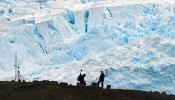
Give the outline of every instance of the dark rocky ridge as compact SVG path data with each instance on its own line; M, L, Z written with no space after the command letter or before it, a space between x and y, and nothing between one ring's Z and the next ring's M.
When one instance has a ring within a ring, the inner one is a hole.
M147 92L135 90L131 90L111 89L104 89L91 86L82 87L80 86L71 86L73 85L67 86L68 85L63 83L61 84L56 83L58 82L50 81L41 81L43 82L37 81L33 81L35 82L23 82L19 83L15 82L0 82L0 100L175 100L175 96L173 95L167 95L166 93L152 92Z

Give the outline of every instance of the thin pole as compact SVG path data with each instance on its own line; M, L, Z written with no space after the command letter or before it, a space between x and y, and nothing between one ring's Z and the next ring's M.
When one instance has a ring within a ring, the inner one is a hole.
M15 65L14 63L15 71L15 82L17 79L17 51L15 51Z
M15 65L14 63L15 71L15 81L19 81L17 82L21 81L20 68L17 62L18 61L17 52L16 50L15 53Z

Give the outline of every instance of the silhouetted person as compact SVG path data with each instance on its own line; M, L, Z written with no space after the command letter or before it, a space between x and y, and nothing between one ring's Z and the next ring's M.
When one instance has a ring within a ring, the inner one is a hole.
M77 79L77 81L79 81L81 85L84 85L85 87L86 83L84 79L86 75L87 74L83 74L82 76L82 68L81 71Z
M80 73L77 79L77 81L81 82L80 81L82 77L82 74Z
M99 78L98 85L99 87L100 84L100 82L103 89L105 75L102 70Z
M78 81L80 82L81 77L82 79L82 72L83 70L81 68L80 73L78 77L77 80Z
M87 74L83 74L80 80L80 82L84 87L86 85L86 81L84 79L86 75Z

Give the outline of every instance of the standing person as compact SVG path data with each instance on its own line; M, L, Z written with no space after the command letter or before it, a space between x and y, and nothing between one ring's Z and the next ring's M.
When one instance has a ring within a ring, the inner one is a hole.
M79 82L84 86L86 86L86 81L84 79L86 75L87 74L83 74L82 77L81 81Z
M103 71L102 70L99 78L98 85L99 86L100 82L103 89L105 75Z
M77 82L78 80L81 84L82 76L83 78L82 72L83 70L81 68L80 72L81 71L79 75L78 74Z
M84 86L86 85L86 83L85 78L86 74L82 74L82 70L83 72L82 68L81 71L77 79L77 82L78 80L80 84Z

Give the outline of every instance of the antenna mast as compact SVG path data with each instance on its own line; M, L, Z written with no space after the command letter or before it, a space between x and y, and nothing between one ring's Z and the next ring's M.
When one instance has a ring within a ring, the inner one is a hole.
M13 81L17 81L20 82L21 81L20 68L17 62L18 62L17 51L15 51L15 65L14 63L15 71L15 80Z

